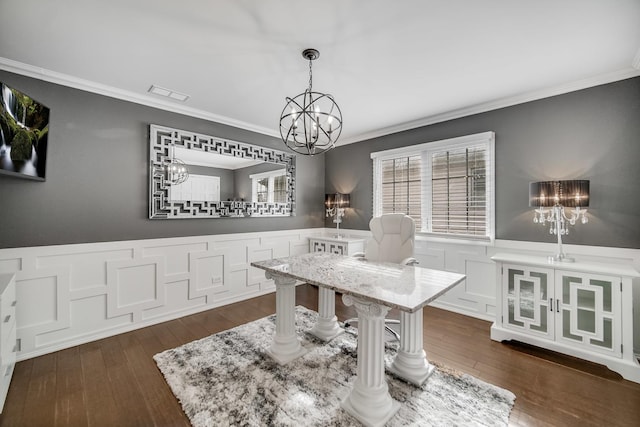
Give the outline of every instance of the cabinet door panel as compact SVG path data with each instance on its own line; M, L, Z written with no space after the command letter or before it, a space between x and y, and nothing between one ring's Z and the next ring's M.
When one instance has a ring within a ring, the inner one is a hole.
M542 268L533 268L522 266L504 265L503 272L503 283L505 296L504 301L504 310L506 317L503 321L503 325L508 328L530 332L552 339L554 330L550 303L553 297L553 271Z
M561 341L610 355L621 356L620 341L620 319L621 301L620 278L594 275L589 275L572 272L558 271L556 275L556 291L559 298L557 302L561 314L558 318L557 333L557 339Z

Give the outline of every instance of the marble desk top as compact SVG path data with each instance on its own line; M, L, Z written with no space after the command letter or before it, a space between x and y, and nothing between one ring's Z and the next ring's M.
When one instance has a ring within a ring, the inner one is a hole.
M269 273L299 280L345 294L363 298L393 308L412 313L420 309L465 279L465 275L443 271L391 263L370 262L362 259L323 252L307 254L256 262L250 264Z

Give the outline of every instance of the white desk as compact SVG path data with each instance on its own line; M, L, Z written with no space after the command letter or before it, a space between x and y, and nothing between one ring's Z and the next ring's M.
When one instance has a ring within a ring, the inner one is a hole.
M384 372L384 319L390 308L401 309L401 339L399 351L392 364L392 371L413 382L420 383L419 379L428 377L432 370L423 348L422 323L422 308L465 279L465 275L390 263L375 263L329 253L312 253L291 257L250 263L255 267L265 270L266 278L274 278L276 286L276 332L269 353L278 363L285 364L306 353L295 333L295 282L299 280L342 293L343 302L349 306L353 305L358 313L359 325L357 363L357 377L350 393L342 402L343 408L366 425L373 426L382 426L396 413L400 405L389 394ZM328 302L321 292L319 300L319 323L336 323L334 301Z

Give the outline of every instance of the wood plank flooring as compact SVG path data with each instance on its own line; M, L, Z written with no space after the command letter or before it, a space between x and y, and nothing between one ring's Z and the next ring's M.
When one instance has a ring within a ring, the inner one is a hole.
M18 363L0 421L0 427L99 426L189 426L188 420L151 358L156 353L265 316L275 312L275 294L260 297L71 348ZM640 426L640 384L627 381L602 366L517 343L497 343L489 339L490 323L427 306L424 312L424 343L429 358L512 391L517 396L510 420L512 426ZM307 284L297 287L297 304L317 310L317 289ZM336 312L340 320L355 316L353 309L345 307L337 297ZM392 311L390 317L398 315Z

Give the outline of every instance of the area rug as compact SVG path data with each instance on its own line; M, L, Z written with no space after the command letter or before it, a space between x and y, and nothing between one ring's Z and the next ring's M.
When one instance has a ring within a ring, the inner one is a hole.
M340 402L349 392L356 375L356 335L351 329L327 344L306 333L314 323L317 313L298 305L296 309L296 330L303 346L309 350L304 356L284 366L277 364L266 353L275 331L275 316L270 316L155 355L156 363L193 426L358 426L359 422L340 408ZM506 426L515 397L511 392L442 366L438 366L431 378L420 388L387 374L390 395L401 404L401 409L386 425L393 426ZM390 364L398 345L388 344L385 353L385 363Z

